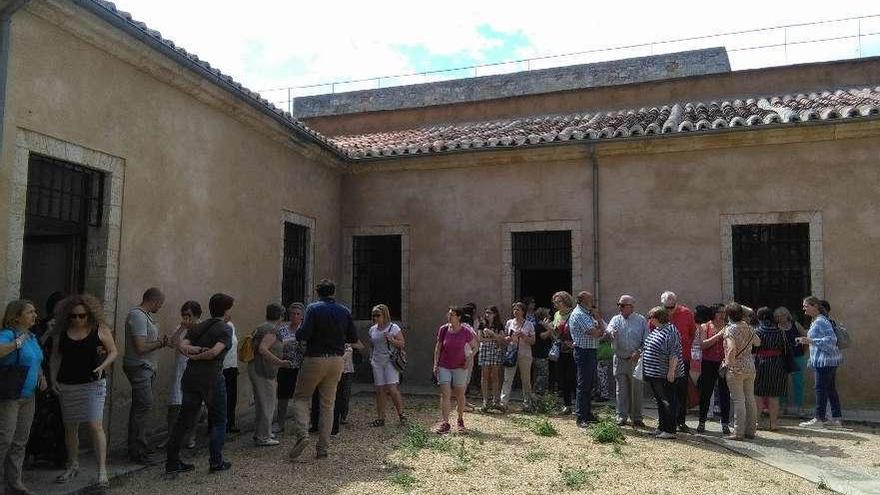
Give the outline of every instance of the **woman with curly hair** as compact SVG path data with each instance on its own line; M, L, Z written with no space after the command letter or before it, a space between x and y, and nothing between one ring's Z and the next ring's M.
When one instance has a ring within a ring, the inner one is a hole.
M56 335L54 339L50 367L52 388L60 395L68 459L67 469L55 479L57 483L66 483L78 475L79 468L78 459L79 443L78 432L80 423L88 423L98 463L97 486L103 488L109 487L106 464L107 445L103 424L103 415L106 392L106 382L104 371L109 368L118 355L113 335L107 324L99 301L88 293L69 297L61 302L56 309Z

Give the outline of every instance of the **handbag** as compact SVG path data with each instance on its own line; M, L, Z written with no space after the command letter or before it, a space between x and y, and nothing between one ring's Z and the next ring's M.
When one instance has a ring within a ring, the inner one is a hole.
M548 353L548 360L553 362L557 362L559 360L561 352L561 341L555 340L552 345Z
M752 340L753 342L756 332L752 331L751 337L745 346L735 354L734 361L741 355L744 350L751 346ZM729 365L729 363L724 363L719 369L719 377L726 379Z
M643 381L644 379L644 369L642 357L640 356L633 370L633 377L638 380Z
M793 351L788 341L788 337L783 331L784 352L783 361L783 365L785 373L794 373L800 371L800 368L794 358Z
M390 360L395 369L400 373L403 373L405 371L407 364L407 358L406 351L399 347L395 346L391 346L386 338L386 345L388 346L389 352Z
M0 366L0 400L16 400L21 398L22 390L28 374L29 367L20 365L20 357L21 351L19 347L16 351L16 360L14 365L10 365Z
M517 366L518 362L518 342L515 344L511 343L506 350L502 363L504 367L513 367ZM512 330L508 331L508 335L512 335Z

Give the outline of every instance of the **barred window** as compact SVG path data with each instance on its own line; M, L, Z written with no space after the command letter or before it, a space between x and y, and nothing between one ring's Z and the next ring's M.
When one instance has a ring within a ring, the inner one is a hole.
M368 236L353 236L352 295L352 310L355 319L369 320L372 307L380 303L388 305L393 319L400 319L401 313L402 286L401 271L401 235L368 235Z
M736 301L756 309L762 306L773 308L784 306L795 314L800 310L802 299L811 293L809 223L791 223L789 224L749 224L732 226L734 297Z
M309 229L304 226L289 222L285 222L284 227L283 265L282 282L282 303L286 306L294 302L305 302L308 294L307 279L307 272L309 237Z

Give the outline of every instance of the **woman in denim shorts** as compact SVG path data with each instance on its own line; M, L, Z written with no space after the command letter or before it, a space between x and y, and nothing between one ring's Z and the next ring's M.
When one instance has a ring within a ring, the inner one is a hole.
M459 433L465 431L463 416L468 375L468 360L476 351L478 342L473 333L461 324L461 318L464 310L460 307L450 307L447 313L447 319L448 323L440 327L434 351L434 363L433 370L441 391L441 422L435 429L435 433L442 434L450 432L449 416L451 409L451 394L455 393L457 401L458 420L457 424Z

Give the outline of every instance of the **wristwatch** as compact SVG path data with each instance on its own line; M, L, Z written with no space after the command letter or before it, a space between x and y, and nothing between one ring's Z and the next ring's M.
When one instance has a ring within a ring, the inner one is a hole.
M15 339L15 345L16 349L21 349L21 348L23 344L21 337Z

